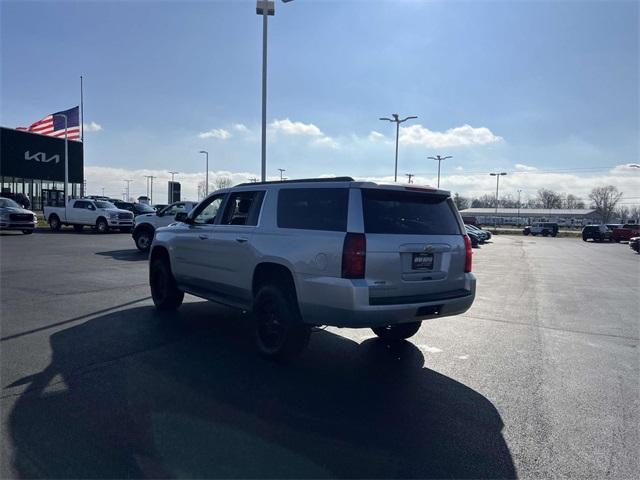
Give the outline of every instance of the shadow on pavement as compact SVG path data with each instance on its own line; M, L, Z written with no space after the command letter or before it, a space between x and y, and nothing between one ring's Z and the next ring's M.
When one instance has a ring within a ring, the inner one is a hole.
M485 397L462 384L425 367L421 351L408 341L391 348L375 338L359 343L325 331L313 334L309 350L295 363L286 367L261 360L254 353L249 319L205 302L184 304L177 314L161 315L151 307L139 307L104 315L51 335L52 361L46 369L4 388L24 388L9 416L15 472L22 477L78 478L167 477L261 477L416 477L495 478L516 476L511 456L501 433L504 424L495 408Z
M123 250L119 250L100 252L96 252L96 255L107 256L117 260L126 261L148 261L148 253L144 253L136 249L125 249Z

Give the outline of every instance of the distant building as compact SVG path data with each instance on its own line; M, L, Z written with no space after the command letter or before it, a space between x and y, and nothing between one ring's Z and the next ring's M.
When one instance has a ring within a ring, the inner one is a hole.
M473 223L481 225L507 225L520 226L529 225L536 222L555 222L564 227L581 227L588 224L599 223L599 218L594 209L562 209L498 208L497 215L495 208L470 208L459 211L466 223Z

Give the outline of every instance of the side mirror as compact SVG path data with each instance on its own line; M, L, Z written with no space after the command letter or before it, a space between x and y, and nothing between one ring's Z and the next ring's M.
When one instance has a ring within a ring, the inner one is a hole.
M180 211L178 212L177 212L174 218L176 222L186 222L186 221L188 217L188 212Z

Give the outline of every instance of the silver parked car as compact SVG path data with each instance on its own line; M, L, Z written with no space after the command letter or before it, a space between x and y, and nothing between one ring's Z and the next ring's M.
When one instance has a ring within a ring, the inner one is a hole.
M376 335L388 341L396 341L413 336L425 319L461 314L470 308L475 298L476 278L471 272L471 243L448 192L429 188L357 182L349 177L244 184L212 193L189 213L178 213L174 224L157 230L150 252L150 283L153 300L158 309L171 310L180 307L185 292L250 312L255 317L257 346L262 355L282 360L299 353L307 344L312 326L324 325L358 328L372 328Z
M31 234L37 224L37 218L34 212L23 208L16 202L10 198L0 197L0 230L17 230L21 231L25 234Z

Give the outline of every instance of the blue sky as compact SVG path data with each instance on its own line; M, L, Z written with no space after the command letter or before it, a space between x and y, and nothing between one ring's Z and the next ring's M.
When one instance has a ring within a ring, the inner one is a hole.
M387 177L393 173L393 126L377 119L395 113L420 116L401 135L399 174L415 173L421 181L432 183L436 169L431 154L454 155L442 166L452 189L476 195L492 184L482 173L498 169L514 172L559 171L552 176L507 176L504 188L522 188L533 193L541 186L584 191L596 180L609 175L627 195L640 196L637 173L613 166L639 161L638 2L444 2L296 0L288 4L276 3L276 16L269 19L269 176L284 167L291 178L342 173L360 177ZM144 189L143 170L162 173L174 169L184 173L182 181L194 183L204 168L201 149L210 150L211 170L235 173L234 180L259 173L260 141L261 18L255 14L255 1L153 2L1 2L2 51L1 124L10 127L26 125L46 115L79 103L79 75L85 76L85 123L95 122L94 130L86 133L86 163L89 188L123 189L118 177L136 175L132 189Z

